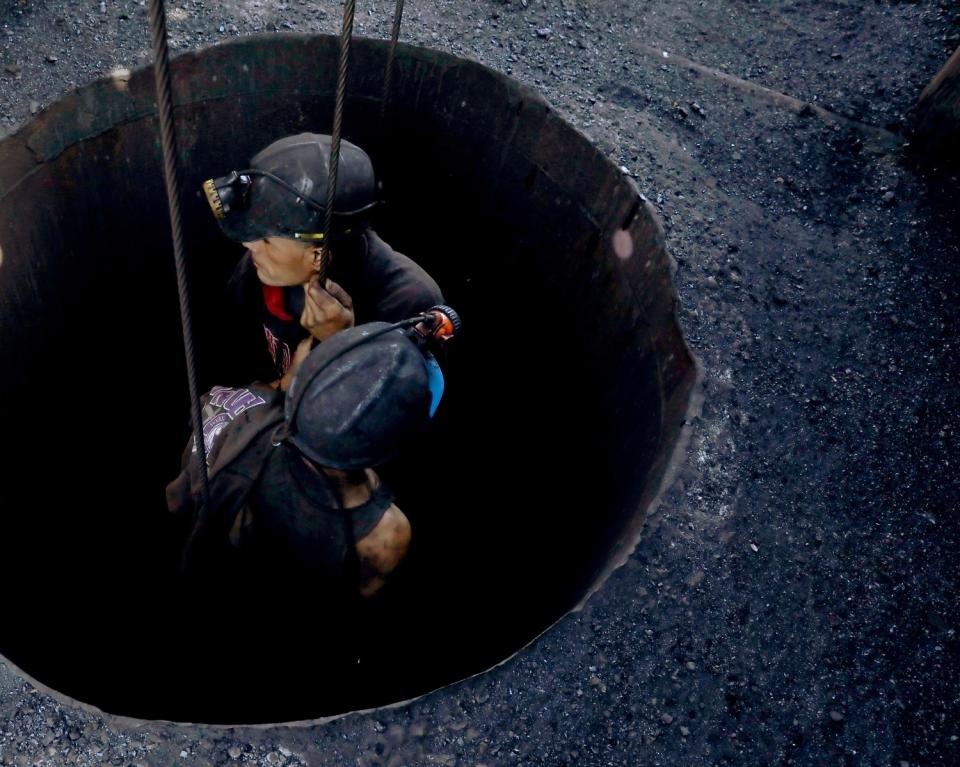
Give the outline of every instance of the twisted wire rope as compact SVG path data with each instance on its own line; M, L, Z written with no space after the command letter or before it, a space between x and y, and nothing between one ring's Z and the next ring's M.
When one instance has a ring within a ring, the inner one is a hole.
M158 103L158 117L161 139L164 175L173 243L184 350L187 372L195 446L199 461L204 509L209 512L209 487L206 450L204 440L196 367L196 357L189 300L189 294L179 191L180 187L177 160L178 153L175 127L165 12L163 0L150 0L149 7L150 24L154 53L154 71Z
M346 0L339 46L339 64L338 68L336 97L331 138L331 149L327 188L327 193L321 262L317 275L322 287L330 258L330 238L338 174L345 97L349 67L349 57L355 10L355 0Z

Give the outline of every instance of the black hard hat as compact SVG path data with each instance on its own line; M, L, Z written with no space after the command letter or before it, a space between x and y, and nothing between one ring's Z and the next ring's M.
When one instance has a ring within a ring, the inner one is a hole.
M377 466L394 457L428 420L431 401L429 378L424 356L417 346L403 331L383 322L372 322L335 334L312 351L293 377L285 404L287 440L308 458L325 467L347 470Z
M244 242L274 236L317 242L321 240L324 223L332 138L328 135L303 133L275 141L252 158L250 168L233 172L227 176L206 181L203 186L209 203L224 233L233 241ZM362 149L345 140L341 142L331 238L347 236L366 227L369 212L376 205L376 183L371 159Z

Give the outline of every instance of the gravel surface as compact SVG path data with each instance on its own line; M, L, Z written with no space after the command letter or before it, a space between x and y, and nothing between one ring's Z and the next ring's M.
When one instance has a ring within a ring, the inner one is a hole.
M911 105L960 40L960 12L953 2L714 1L584 2L425 0L408 4L403 39L466 55L536 86L640 185L660 213L678 270L681 319L688 339L706 367L706 400L686 465L636 553L589 604L504 667L400 708L352 716L313 728L223 729L130 723L58 703L0 664L0 765L510 765L954 765L960 763L958 592L956 314L960 248L955 177L923 178L903 154ZM75 85L148 60L146 7L139 1L2 0L0 130L11 130ZM258 31L336 31L341 13L335 2L193 1L169 6L171 35L181 49ZM393 2L360 3L357 33L386 37Z

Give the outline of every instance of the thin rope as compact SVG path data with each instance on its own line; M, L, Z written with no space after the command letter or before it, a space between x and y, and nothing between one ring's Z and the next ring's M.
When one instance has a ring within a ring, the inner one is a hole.
M384 129L386 107L391 89L396 48L398 43L401 27L404 4L404 0L397 0L394 17L390 44L389 48L380 107L379 122L381 136Z
M330 162L327 187L327 196L321 260L318 276L321 286L324 285L325 277L330 258L330 236L332 225L333 213L338 174L344 106L349 64L349 54L354 20L355 0L346 0L340 42L338 77L331 142Z
M180 203L176 139L165 13L163 0L150 0L150 22L154 53L154 70L158 102L158 114L161 138L165 180L173 242L184 349L187 371L195 444L201 468L202 498L205 511L209 514L209 488L207 470L207 459L203 433L196 369L196 359L193 338Z

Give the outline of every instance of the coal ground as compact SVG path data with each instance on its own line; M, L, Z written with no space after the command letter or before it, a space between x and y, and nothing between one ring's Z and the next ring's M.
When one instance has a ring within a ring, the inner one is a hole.
M957 482L957 178L916 168L908 150L910 113L918 94L960 42L959 9L951 2L710 1L425 1L408 3L403 39L471 57L533 85L637 182L660 213L678 269L679 312L686 336L705 366L705 405L695 424L688 459L633 557L586 606L501 669L399 708L348 717L315 727L219 730L127 722L59 703L0 665L0 762L4 765L512 765L955 765L960 763ZM141 0L2 0L0 122L10 131L66 91L114 68L148 62L146 8ZM191 1L168 7L176 47L196 47L250 32L336 31L341 9L335 2ZM386 37L393 2L359 3L358 33Z

